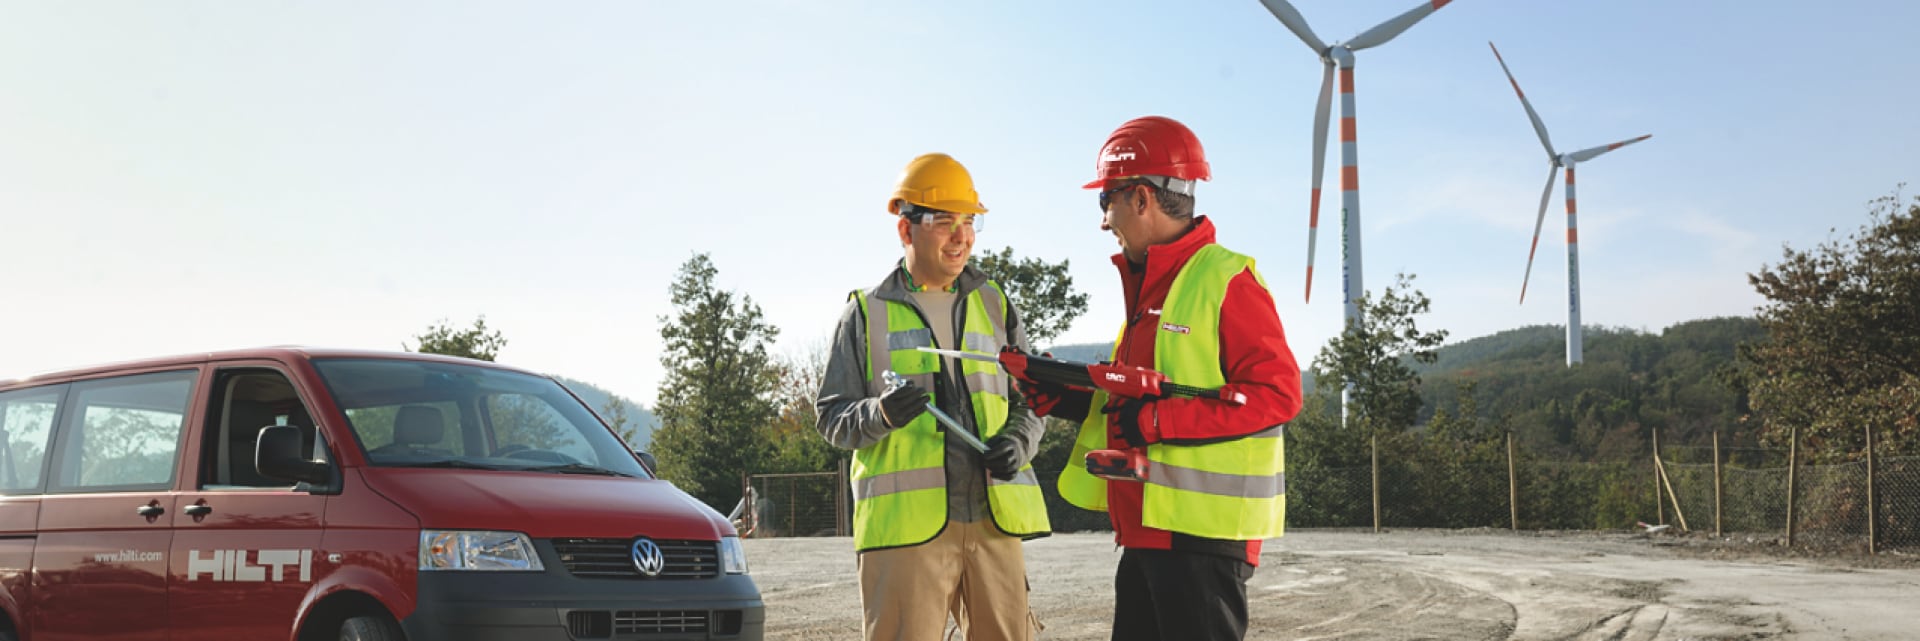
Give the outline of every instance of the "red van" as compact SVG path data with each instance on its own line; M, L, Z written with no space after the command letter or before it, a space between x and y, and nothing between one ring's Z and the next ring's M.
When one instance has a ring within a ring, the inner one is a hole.
M762 639L765 611L734 529L720 514L653 475L589 408L549 377L484 362L420 354L274 348L138 361L0 382L0 641L260 640L321 641Z

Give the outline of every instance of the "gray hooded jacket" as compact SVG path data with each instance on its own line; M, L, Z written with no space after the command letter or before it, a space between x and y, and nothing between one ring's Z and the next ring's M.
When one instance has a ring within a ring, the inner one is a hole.
M870 396L863 366L867 349L865 320L857 302L850 299L836 328L822 385L816 399L817 429L830 444L843 449L860 449L878 442L892 431L883 417L879 397ZM946 440L946 469L949 521L972 522L989 516L983 456L953 437ZM1015 389L1010 390L1007 424L1001 430L1016 441L1022 466L1034 457L1045 426ZM939 408L978 435L983 431L976 423L970 401L955 392L953 379L944 370L932 390ZM878 299L908 304L925 316L929 313L914 302L905 267L897 267L871 292ZM961 316L965 298L988 281L984 273L969 265L956 280L959 303L949 311L956 334L964 331ZM1018 312L1009 304L1006 343L1030 352ZM960 336L937 337L942 348L960 345ZM951 359L943 359L944 367L957 368Z

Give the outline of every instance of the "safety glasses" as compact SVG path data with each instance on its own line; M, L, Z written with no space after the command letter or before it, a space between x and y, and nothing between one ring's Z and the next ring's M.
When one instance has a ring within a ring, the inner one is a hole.
M1112 197L1116 194L1138 187L1147 186L1151 186L1144 182L1132 181L1113 188L1102 191L1098 193L1099 210L1104 217L1110 206Z
M962 226L978 234L984 227L984 220L979 216L972 214L961 214L921 208L917 210L917 219L916 224L929 231L946 231L950 233L957 233Z

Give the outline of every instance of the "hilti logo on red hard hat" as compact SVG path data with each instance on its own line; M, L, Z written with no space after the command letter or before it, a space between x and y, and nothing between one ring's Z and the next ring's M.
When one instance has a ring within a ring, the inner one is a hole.
M1111 162L1130 161L1136 159L1136 153L1129 151L1112 151L1103 155L1100 159L1104 162Z

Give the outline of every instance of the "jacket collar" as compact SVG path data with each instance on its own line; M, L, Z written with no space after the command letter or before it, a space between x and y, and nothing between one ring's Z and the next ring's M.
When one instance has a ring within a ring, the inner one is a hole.
M895 268L876 286L871 291L872 295L878 299L905 303L910 301L912 291L909 285L909 274L902 259L897 263ZM955 280L956 293L963 298L986 283L988 279L984 272L969 264Z
M1139 274L1141 282L1149 284L1172 279L1190 258L1202 248L1216 243L1216 229L1207 216L1196 216L1194 224L1181 236L1170 242L1148 247L1144 274ZM1112 255L1112 261L1126 279L1137 272L1122 252Z

